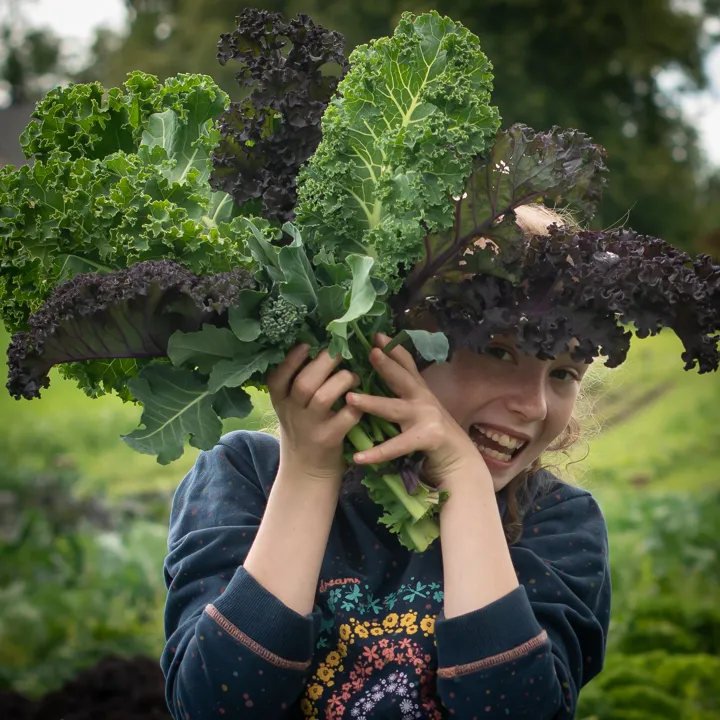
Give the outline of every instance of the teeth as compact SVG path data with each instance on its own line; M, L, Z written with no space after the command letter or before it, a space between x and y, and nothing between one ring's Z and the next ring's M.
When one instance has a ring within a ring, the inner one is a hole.
M481 452L486 455L495 459L505 462L510 462L512 458L509 454L499 452L488 448L478 443L475 444Z
M500 434L493 431L485 430L482 426L476 425L475 426L480 432L499 444L512 450L514 450L524 445L524 441L514 438L512 438L506 434Z

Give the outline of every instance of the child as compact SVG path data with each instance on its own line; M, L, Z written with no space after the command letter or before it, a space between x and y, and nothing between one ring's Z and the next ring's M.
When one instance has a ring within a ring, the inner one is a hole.
M325 352L307 363L307 348L296 346L269 379L268 387L280 424L280 441L268 434L241 431L224 436L213 450L202 453L174 496L165 573L169 589L165 614L167 644L162 657L169 706L176 720L224 717L263 720L302 718L455 719L528 717L537 720L574 717L580 689L602 670L608 630L611 595L607 530L602 514L591 493L560 481L539 464L544 450L567 444L576 427L573 412L587 365L564 355L548 361L518 352L511 337L500 337L484 354L456 351L451 361L419 372L410 353L399 346L386 355L376 348L370 355L374 368L398 397L391 399L352 394L358 380ZM353 460L360 466L423 451L425 480L451 492L440 512L440 538L423 553L408 552L378 520L382 511L363 491L344 492L343 438L366 412L399 424L403 433ZM517 221L529 235L548 225L548 216L534 207L520 208ZM348 402L338 413L330 408L342 398ZM375 343L382 348L389 338L378 335Z

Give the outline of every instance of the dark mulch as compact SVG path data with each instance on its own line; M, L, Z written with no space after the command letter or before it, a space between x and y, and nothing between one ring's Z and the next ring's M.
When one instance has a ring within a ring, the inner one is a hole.
M35 703L16 693L0 693L0 717L4 720L172 720L166 706L164 678L156 660L145 657L123 658L109 655L94 666L84 670L58 690L47 694Z

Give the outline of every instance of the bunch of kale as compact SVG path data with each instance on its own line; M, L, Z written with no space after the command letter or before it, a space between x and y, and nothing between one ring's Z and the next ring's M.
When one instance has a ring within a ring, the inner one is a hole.
M490 104L492 68L474 34L435 12L403 16L393 35L359 47L345 61L340 38L301 16L287 24L276 14L247 9L238 19L238 28L219 42L219 59L239 61L238 80L252 91L233 105L208 77L180 76L164 84L137 73L105 99L93 84L54 91L40 104L24 137L26 152L36 153L33 167L0 170L0 290L5 320L17 331L9 351L9 391L16 397L37 397L54 365L62 364L90 395L110 391L143 404L142 425L123 440L166 464L181 455L187 437L195 448L211 448L221 434L223 417L245 417L253 407L246 389L264 387L267 375L296 341L343 355L345 365L361 377L361 392L391 395L367 361L373 335L378 330L410 344L420 362L442 362L459 346L482 352L494 334L513 333L524 350L545 359L566 351L576 337L575 356L588 361L603 354L611 366L625 360L633 325L639 338L670 326L684 342L686 368L718 369L720 270L706 255L694 260L664 243L626 230L610 233L553 229L528 241L515 221L515 209L533 203L569 205L590 218L606 181L603 149L575 130L538 133L520 124L501 131L498 110ZM419 481L414 457L370 471L362 481L385 512L381 520L410 548L422 551L438 535L436 512L447 496ZM346 457L398 433L398 427L368 415L347 437ZM433 315L441 332L418 330L427 314Z

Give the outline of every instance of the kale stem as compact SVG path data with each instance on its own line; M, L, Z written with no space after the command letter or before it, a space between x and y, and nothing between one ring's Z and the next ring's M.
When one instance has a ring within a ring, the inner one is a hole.
M424 552L429 546L440 534L439 524L436 518L426 516L414 523L408 524L405 529L413 547L411 548L417 552Z
M357 451L361 452L369 450L375 445L366 432L358 425L356 425L348 432L346 436Z
M373 348L372 344L370 343L361 330L356 320L349 323L359 340L369 353Z
M408 339L408 334L404 330L399 333L383 348L383 352L387 354L393 349Z
M415 521L418 521L427 515L431 508L425 505L408 493L402 478L399 474L386 474L381 477L393 493L408 511Z
M400 434L401 431L391 423L383 418L372 416L376 419L378 427L387 435L391 437L395 437Z
M399 474L383 474L381 477L388 487L415 520L419 520L429 512L430 508L408 493L402 478ZM347 433L347 437L355 448L360 452L368 450L374 446L373 442L366 432L357 424ZM373 470L377 471L381 468L379 464L372 464L368 466Z
M381 419L376 416L369 415L369 422L372 429L372 434L376 442L379 443L383 442L385 438L384 439L383 431L384 429L381 423Z

